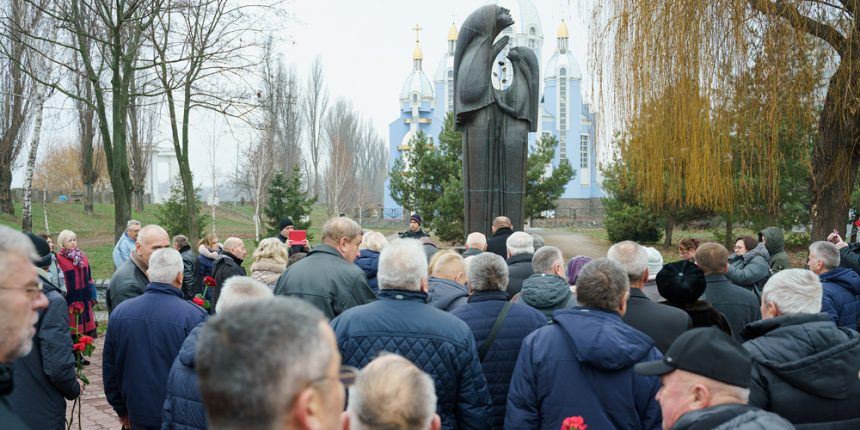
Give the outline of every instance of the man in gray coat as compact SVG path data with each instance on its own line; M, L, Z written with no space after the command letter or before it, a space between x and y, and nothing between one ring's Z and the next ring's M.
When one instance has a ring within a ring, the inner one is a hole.
M696 263L703 271L707 285L701 300L706 300L725 316L731 327L733 335L736 339L740 339L740 333L747 324L761 319L760 303L755 294L731 282L726 278L725 274L728 269L728 250L721 244L710 242L701 245L697 250L695 259Z
M278 280L275 290L275 295L296 297L312 304L322 311L329 319L333 319L347 309L374 301L375 296L368 284L364 273L354 262L359 254L359 248L363 235L361 227L358 223L347 217L336 217L327 221L322 228L322 243L314 248L307 256L287 269Z
M29 354L16 360L14 364L14 389L9 397L11 409L32 429L59 430L64 429L66 405L66 400L73 400L81 394L81 388L75 374L75 361L69 327L68 307L65 299L58 288L50 282L46 270L52 262L50 248L47 242L39 236L27 233L39 256L39 260L35 262L38 269L39 278L43 285L43 291L48 300L48 308L39 311L39 321L36 325L36 334L33 338L33 349Z
M138 235L135 250L131 253L131 257L118 268L110 280L106 297L106 303L110 312L125 300L142 295L149 282L146 274L150 257L154 251L171 246L168 233L161 226L150 224L141 229Z

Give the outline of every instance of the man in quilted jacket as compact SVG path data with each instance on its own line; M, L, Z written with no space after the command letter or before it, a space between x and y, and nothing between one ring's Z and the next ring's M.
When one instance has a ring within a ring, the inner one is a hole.
M404 239L395 242L383 249L380 256L378 276L380 290L378 301L348 309L332 321L344 364L362 368L384 351L400 355L411 361L433 378L437 395L437 412L441 418L443 429L488 429L491 406L486 380L479 362L474 338L467 324L456 317L427 304L428 278L426 257L418 240Z

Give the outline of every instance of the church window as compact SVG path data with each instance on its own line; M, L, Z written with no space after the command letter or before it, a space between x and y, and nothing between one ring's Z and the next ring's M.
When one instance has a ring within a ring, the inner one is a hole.
M580 167L583 169L587 169L589 166L589 136L586 134L581 135L580 144Z
M418 102L418 95L417 93L413 93L412 96L412 100L413 104L417 104Z
M567 88L566 69L562 67L559 71L559 122L559 153L561 159L567 159L566 148L566 138L568 125L567 112Z

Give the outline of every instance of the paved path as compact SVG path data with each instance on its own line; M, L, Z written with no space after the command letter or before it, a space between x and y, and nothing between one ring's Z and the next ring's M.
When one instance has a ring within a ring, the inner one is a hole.
M608 249L611 244L606 241L597 239L584 235L563 230L533 228L525 230L529 233L534 233L543 237L546 245L556 246L561 249L566 259L570 258L577 255L584 255L593 258L598 258L605 257Z
M85 367L84 372L91 383L85 388L81 397L80 428L87 430L115 430L121 427L119 421L111 406L106 401L103 387L101 371L102 367L102 353L104 342L104 336L93 341L96 348L89 360L91 364ZM78 429L78 412L75 408L73 429ZM72 402L67 402L67 421L71 414Z

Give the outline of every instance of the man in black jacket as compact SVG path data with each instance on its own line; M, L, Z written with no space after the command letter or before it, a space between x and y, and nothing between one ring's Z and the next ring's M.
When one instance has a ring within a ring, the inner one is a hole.
M725 316L732 329L732 334L736 339L740 339L740 334L746 325L761 318L759 301L755 294L748 290L734 284L726 278L725 274L728 270L728 260L729 252L723 245L712 242L701 244L696 251L695 261L704 274L707 285L702 299L710 303Z
M40 311L47 308L48 301L42 290L37 269L29 259L34 253L33 243L23 234L6 226L0 225L0 316L0 391L0 425L5 430L25 430L29 427L10 410L8 398L14 387L11 363L16 359L27 356L33 348L32 338L36 331L34 324L38 319Z
M183 261L183 282L182 291L186 299L191 300L196 292L194 289L195 278L194 280L194 264L196 260L196 256L192 250L188 240L188 237L183 235L176 235L173 239L173 247L181 254Z
M247 254L244 243L241 239L234 237L228 237L223 244L223 249L221 257L217 259L213 265L213 278L215 279L217 287L212 289L212 299L211 304L213 310L216 305L220 295L220 291L227 279L234 276L246 276L246 272L242 265L243 261Z
M422 221L423 223L421 216L417 213L415 213L410 216L409 223L409 228L407 231L398 233L400 238L405 238L420 239L425 237L429 238L431 236L423 231L421 227Z
M860 335L854 330L840 329L821 309L822 286L817 276L810 271L799 269L786 269L772 276L762 291L762 312L763 320L749 324L742 334L747 341L743 346L751 354L753 365L750 404L779 414L798 426L833 429L860 429L860 382L857 377L860 366Z
M322 228L322 244L317 246L304 258L288 267L278 280L275 290L275 295L293 296L309 302L318 308L330 319L335 317L347 309L374 301L376 296L370 288L364 273L354 262L359 254L359 248L363 235L361 226L350 218L344 217L336 217L327 221Z
M506 242L507 252L507 262L509 273L509 280L507 292L511 298L522 290L523 281L534 274L532 263L535 250L533 246L534 241L531 235L524 232L515 232L508 237Z
M124 262L114 273L110 280L106 297L106 303L110 312L125 300L142 295L149 282L146 274L150 257L155 250L170 247L170 239L168 233L161 226L150 224L141 229L137 237L136 246L129 259Z
M30 354L16 360L14 364L14 374L15 388L9 397L11 409L32 429L60 430L64 428L65 420L66 400L73 400L81 394L81 388L75 374L75 361L69 327L68 307L65 299L59 289L48 280L49 276L45 269L49 267L52 261L50 248L47 242L39 236L28 233L30 239L35 247L40 258L36 263L44 293L48 300L48 308L39 311L39 321L36 325L36 335L33 339L33 349Z
M614 245L607 251L607 259L614 261L619 264L626 270L630 283L630 295L627 302L627 311L622 318L624 322L648 335L655 341L655 345L661 353L665 353L673 341L687 330L693 327L693 322L689 315L682 310L669 306L653 302L646 295L643 290L645 283L649 280L648 257L647 249L635 242L625 241Z
M714 327L694 328L680 336L671 346L662 360L639 363L633 367L640 375L661 376L662 386L656 396L661 406L664 429L679 430L720 429L751 429L786 430L794 428L790 423L776 414L748 405L751 363L750 356L739 343L727 334Z
M507 239L513 232L511 221L507 216L500 216L493 219L492 230L492 237L487 242L487 252L493 252L505 259L507 258Z

